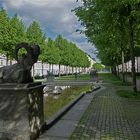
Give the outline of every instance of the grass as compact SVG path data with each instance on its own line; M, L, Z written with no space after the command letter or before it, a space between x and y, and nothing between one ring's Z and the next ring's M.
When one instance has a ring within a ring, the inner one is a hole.
M137 79L140 79L140 76L137 76Z
M140 92L138 92L136 93L130 90L117 90L116 94L117 92L117 96L118 94L121 98L122 97L130 99L135 99L140 100Z
M76 79L75 75L61 76L56 78L57 80L89 80L89 74L78 74L77 77L77 79Z
M135 92L132 91L131 84L132 83L128 82L123 83L121 79L110 73L106 74L99 74L99 79L104 81L105 82L112 83L115 89L116 89L116 93L118 96L130 99L140 100L140 92L135 93Z
M98 75L100 80L102 80L106 82L111 82L112 83L113 82L120 81L120 79L111 73L99 73L99 75Z
M45 118L46 120L50 118L52 116L63 107L68 104L68 103L74 99L83 92L85 92L91 90L91 86L79 86L81 87L76 86L74 87L68 88L62 91L62 92L58 97L58 99L54 99L54 96L47 96L45 99L44 108L46 109L44 110Z
M111 73L99 73L99 79L105 81L103 82L111 83L118 86L131 86L131 83L129 82L125 82L124 84L120 78L116 76Z
M65 76L55 77L55 80L85 80L89 80L90 78L89 74L78 74L77 77L77 79L76 79L75 75L69 75ZM34 79L35 82L46 82L46 79Z

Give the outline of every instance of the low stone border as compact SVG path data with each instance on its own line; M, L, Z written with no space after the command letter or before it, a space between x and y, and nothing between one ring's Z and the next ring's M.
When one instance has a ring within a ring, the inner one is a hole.
M95 86L94 89L90 90L92 91L87 91L86 94L96 91L102 87L100 86Z
M68 104L66 105L55 114L48 120L46 121L42 127L41 132L42 130L42 133L47 130L55 124L60 118L74 106L77 102L87 94L95 91L101 88L102 87L98 86L93 89L94 90L88 91L85 93L80 94L79 96Z

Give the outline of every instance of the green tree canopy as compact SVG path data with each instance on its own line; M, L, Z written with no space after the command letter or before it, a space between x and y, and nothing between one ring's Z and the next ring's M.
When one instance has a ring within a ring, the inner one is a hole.
M9 37L9 33L10 23L8 22L10 22L5 9L2 8L0 11L0 49L2 53L8 56L9 56L9 54L11 50L10 45L9 47L9 42L10 38Z
M104 68L103 67L101 63L94 63L92 67L97 70L100 71Z

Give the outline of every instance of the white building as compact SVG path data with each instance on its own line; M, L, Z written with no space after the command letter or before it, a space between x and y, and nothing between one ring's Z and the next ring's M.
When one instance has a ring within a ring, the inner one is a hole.
M124 72L131 72L132 68L132 64L130 59L128 62L124 63ZM140 57L135 57L135 69L137 73L140 73ZM119 72L122 72L122 64L120 64L119 67Z
M39 62L35 63L33 68L32 69L32 76L34 72L34 76L39 75L37 76L47 75L48 71L54 72L53 73L54 75L58 75L59 73L59 65L54 65L56 64L51 65L46 63L41 64L43 63L41 61L37 61ZM72 69L72 67L68 66L61 65L60 68L60 74L65 74L72 73L72 70L73 72L73 73L78 72L82 72L82 68L73 68L73 70ZM6 57L4 55L0 55L0 67L6 66L7 65L6 62ZM16 63L16 61L14 60L10 61L8 61L8 65L10 65Z
M96 63L96 61L88 55L87 56L90 62L90 69L94 66L92 65Z

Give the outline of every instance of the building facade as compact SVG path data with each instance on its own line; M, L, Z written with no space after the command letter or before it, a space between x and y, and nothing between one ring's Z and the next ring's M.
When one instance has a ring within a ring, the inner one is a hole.
M124 63L124 69L123 67L124 71L125 72L131 72L132 70L132 64L130 59L128 62ZM140 57L135 57L135 69L137 73L140 73ZM121 64L117 67L119 68L119 72L122 72L122 64ZM116 67L116 69L117 69L117 68Z
M42 63L41 61L37 61L37 63L35 63L33 67L31 73L32 71L32 75L37 76L42 76L42 75L44 76L48 74L48 71L54 73L52 74L57 75L59 74L59 70L60 72L60 74L67 74L78 73L82 73L80 72L86 73L88 72L90 68L86 68L86 69L74 67L73 68L69 66L60 65L60 66L56 64L54 64ZM16 61L14 60L9 60L7 64L7 62L6 57L4 55L0 55L0 67L7 66L5 65L10 65L16 63ZM60 70L59 69L60 67Z

